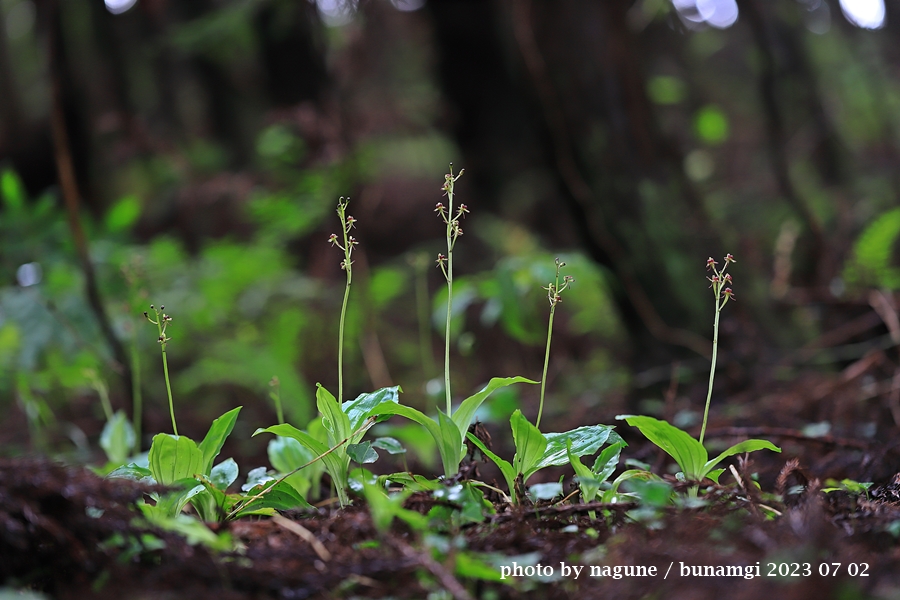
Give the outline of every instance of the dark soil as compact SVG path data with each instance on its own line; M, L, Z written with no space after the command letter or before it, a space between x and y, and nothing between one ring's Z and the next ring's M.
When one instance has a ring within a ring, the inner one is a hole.
M218 553L144 524L133 504L149 490L129 481L102 479L79 467L64 466L45 459L5 459L0 462L0 579L9 587L39 591L56 598L403 598L783 598L896 598L900 592L900 454L888 396L860 402L863 385L843 375L814 375L753 399L753 412L765 421L724 416L720 409L709 437L725 442L748 437L766 437L783 448L783 453L757 452L722 476L722 486L707 489L705 506L651 509L627 505L614 506L565 504L514 508L497 503L497 513L459 529L460 546L482 558L501 555L528 565L527 554L555 572L548 582L523 576L496 583L463 574L454 567L455 551L437 552L436 545L398 523L387 536L377 533L362 500L345 510L327 506L315 514L290 513L276 518L249 518L215 527L232 535L237 551ZM657 449L619 427L630 443L627 455L665 467ZM866 495L821 491L827 478L875 482ZM590 576L591 567L656 567L655 576ZM817 419L835 423L830 436L808 438L798 427ZM408 508L425 512L435 501L417 494L407 501ZM560 575L561 564L586 566L578 578ZM733 567L710 576L697 576L690 567ZM868 437L857 434L865 423L875 423ZM760 489L749 483L751 473L758 473Z

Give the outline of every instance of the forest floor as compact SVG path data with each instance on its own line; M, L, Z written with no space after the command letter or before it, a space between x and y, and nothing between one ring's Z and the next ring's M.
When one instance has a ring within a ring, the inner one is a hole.
M755 452L748 463L732 460L719 485L704 489L704 506L558 505L513 507L499 503L483 521L424 537L396 521L389 533L378 533L363 500L344 510L328 505L314 515L291 512L275 518L247 518L216 526L231 535L234 549L216 552L174 533L158 530L140 520L133 504L148 491L132 481L101 479L86 469L39 458L0 458L0 581L11 589L34 591L36 598L366 598L702 598L900 598L900 448L890 410L892 396L862 393L880 376L876 360L838 374L807 373L767 391L753 390L734 396L731 402L747 404L753 395L754 418L718 407L708 438L728 442L749 437L771 438L784 452ZM496 582L496 574L461 566L464 556L478 556L484 565L541 566L542 576L511 576ZM665 466L658 450L620 423L618 429L629 440L628 455ZM823 492L827 479L873 482L867 493ZM801 424L824 418L835 424L830 434L812 437ZM424 512L436 501L416 494L406 501L407 508ZM757 472L761 489L738 484ZM707 566L707 577L695 570ZM666 474L677 490L681 484Z

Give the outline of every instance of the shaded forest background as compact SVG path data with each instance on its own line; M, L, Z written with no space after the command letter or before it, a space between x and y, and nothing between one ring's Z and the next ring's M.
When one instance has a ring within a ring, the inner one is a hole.
M95 0L0 0L0 402L5 415L3 453L45 448L87 454L103 423L98 396L109 392L113 407L130 410L133 395L142 392L146 433L168 429L155 329L141 315L154 302L175 318L168 331L178 413L198 413L195 436L212 415L242 403L243 445L254 428L275 422L267 384L277 375L289 418L301 427L314 413L314 383L336 388L337 322L343 285L339 253L325 241L337 228L336 199L348 195L359 241L346 353L348 396L385 385L402 384L406 403L431 407L441 394L440 361L446 292L433 260L443 245L443 225L433 212L448 165L466 169L456 191L470 209L457 250L453 357L455 389L468 394L492 376L524 375L539 380L554 258L563 257L576 281L559 311L549 379L551 421L573 421L633 405L688 425L696 422L711 349L713 306L705 276L706 258L735 254L735 298L723 315L718 395L790 381L806 368L834 374L875 351L883 365L864 393L887 400L873 407L865 428L900 424L900 379L894 347L900 340L894 290L900 288L895 243L900 231L900 3L865 0L713 0L557 1L371 0L358 3L296 0L140 0L133 5ZM501 416L513 405L535 406L537 392L524 389L493 402ZM802 422L828 421L836 432L872 436L875 430L841 432L833 413L800 415ZM852 7L884 7L879 21L864 22Z

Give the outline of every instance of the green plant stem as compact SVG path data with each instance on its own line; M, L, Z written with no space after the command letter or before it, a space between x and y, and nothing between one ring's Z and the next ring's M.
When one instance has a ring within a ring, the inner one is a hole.
M168 397L169 409L172 422L174 436L178 436L177 427L174 412L174 406L169 375L167 363L167 358L165 346L164 344L162 347L162 358L164 369L164 373Z
M709 410L713 388L717 356L717 351L719 324L719 319L722 306L717 296L716 307L716 312L714 322L714 331L712 355L708 389L701 430L699 438L699 441L702 445L705 435Z
M339 329L338 367L338 394L337 399L340 404L343 400L343 344L345 323L345 319L349 296L351 281L351 274L349 268L347 270L347 281L343 298L340 320Z
M541 384L539 410L535 425L539 429L544 404L546 383L549 360L553 325L556 304L551 305L548 327L548 330Z
M452 308L452 291L453 281L452 270L453 266L452 259L452 245L448 234L448 242L447 277L448 289L447 312L445 335L444 380L446 403L446 414L450 417L452 409L450 381L450 343Z
M352 263L351 258L353 239L348 237L349 230L352 226L353 221L352 217L348 220L346 213L347 204L342 197L339 202L337 211L341 222L341 226L343 241L343 249L345 256L343 267L347 275L347 279L343 299L339 327L338 368L338 392L337 399L339 403L343 402L343 346L346 314L351 284L352 284Z

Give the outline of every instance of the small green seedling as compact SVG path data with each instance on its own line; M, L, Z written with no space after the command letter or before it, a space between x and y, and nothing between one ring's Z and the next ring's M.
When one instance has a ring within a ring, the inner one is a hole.
M716 483L724 469L715 467L724 459L733 455L764 449L780 452L781 450L768 441L756 439L746 440L732 446L713 459L709 459L707 450L701 443L686 432L663 421L647 416L620 415L616 419L623 419L630 425L637 427L643 435L673 458L681 469L681 476L685 481L699 482L708 477Z
M603 425L585 426L567 432L543 434L517 410L513 414L510 420L513 436L517 451L511 464L490 450L474 435L468 433L468 439L499 467L507 484L513 503L517 503L522 496L521 489L533 474L546 467L563 465L570 461L569 455L584 456L593 454L605 443L625 445L624 441L613 431L613 427Z
M445 335L445 361L444 384L446 412L438 410L437 420L429 417L417 409L398 404L383 405L376 410L378 414L402 416L424 426L436 442L443 465L445 477L449 478L456 474L465 452L464 440L477 409L495 390L517 383L539 383L522 377L492 378L485 388L464 400L453 413L450 388L450 329L452 314L453 272L453 250L458 239L463 233L459 222L469 211L465 204L460 204L454 213L455 183L462 175L464 170L454 175L451 163L449 172L446 176L442 189L448 198L448 207L439 201L434 209L446 225L447 255L439 254L436 261L448 284L447 316Z
M317 384L317 405L322 417L322 423L327 433L328 443L320 441L306 432L286 423L259 429L253 435L257 435L264 432L293 439L317 455L326 455L323 459L325 469L331 477L336 489L341 506L345 506L350 502L348 478L351 458L362 449L358 445L365 434L378 420L379 415L391 414L390 407L398 406L400 390L399 386L381 389L371 393L359 395L355 400L340 404L325 388Z
M868 501L869 498L868 491L874 482L859 482L849 479L844 479L840 481L833 479L827 479L825 483L826 487L822 489L822 493L829 493L837 491L843 491L853 495L864 495Z
M717 262L712 258L707 259L707 269L713 271L713 276L708 278L716 300L714 327L713 350L707 397L699 440L696 440L686 432L663 421L647 416L621 415L617 417L638 428L644 436L671 456L677 463L681 469L680 477L687 481L699 482L708 477L717 483L719 475L725 470L715 468L724 458L741 453L765 449L777 452L782 450L768 441L756 439L743 441L727 449L711 461L703 444L714 380L717 351L720 313L725 304L735 296L730 286L733 277L725 271L730 264L736 262L731 254L726 254L723 268L717 269ZM696 496L697 486L690 488L690 496Z
M622 448L627 444L623 442L616 442L603 449L590 469L584 465L576 454L572 452L571 441L567 441L567 455L577 477L577 481L583 502L588 503L593 501L597 498L602 486L609 478L615 470L618 464Z

